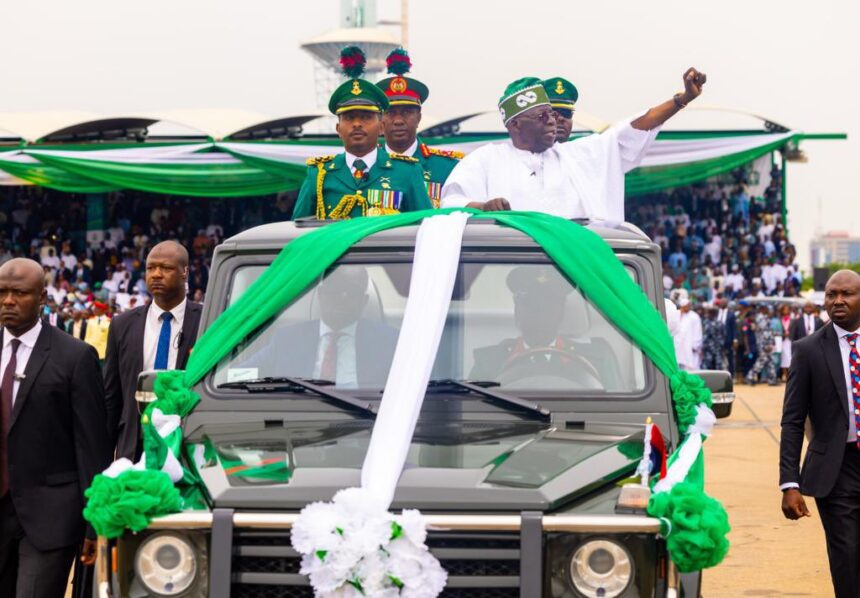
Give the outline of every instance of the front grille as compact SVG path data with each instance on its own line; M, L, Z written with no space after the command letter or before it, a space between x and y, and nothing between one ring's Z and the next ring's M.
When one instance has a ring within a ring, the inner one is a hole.
M516 533L464 533L430 532L427 539L428 546L448 573L448 584L440 597L445 598L519 598L520 538ZM240 598L312 598L313 594L306 577L300 574L300 555L291 548L289 531L238 531L234 532L231 595Z

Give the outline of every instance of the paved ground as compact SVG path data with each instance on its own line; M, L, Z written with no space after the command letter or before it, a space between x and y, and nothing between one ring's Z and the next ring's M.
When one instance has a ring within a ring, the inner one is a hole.
M833 596L828 569L823 534L813 500L807 502L813 516L794 523L783 518L780 508L781 493L778 489L778 457L779 423L784 387L737 386L738 396L731 417L720 421L714 435L706 444L708 493L723 502L729 514L732 530L730 534L731 550L722 565L705 573L703 593L704 598L773 597L793 596L822 597Z

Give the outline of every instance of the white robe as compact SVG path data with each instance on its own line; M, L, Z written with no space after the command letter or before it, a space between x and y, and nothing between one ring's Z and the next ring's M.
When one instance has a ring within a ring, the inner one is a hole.
M615 222L624 222L624 174L638 166L660 129L642 131L632 127L629 120L600 133L565 143L558 143L541 154L515 148L510 140L488 144L477 149L463 158L450 174L442 190L441 207L462 207L473 201L485 201L499 197L507 199L513 210L545 212L567 218L585 218Z
M677 361L680 368L686 370L695 370L699 369L701 362L701 351L703 340L703 333L701 319L697 313L691 310L685 313L683 311L680 316L680 323L678 332L674 337L674 341Z

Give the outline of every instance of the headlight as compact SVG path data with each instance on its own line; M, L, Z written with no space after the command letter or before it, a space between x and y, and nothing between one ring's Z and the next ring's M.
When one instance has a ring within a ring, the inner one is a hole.
M587 598L615 598L624 592L630 584L633 574L633 562L627 551L621 545L609 540L591 540L580 545L574 553L570 565L570 572L571 580L577 590Z
M158 596L176 596L189 588L195 580L198 567L195 551L191 543L181 536L170 533L160 533L149 537L140 545L135 558L135 569L137 577L146 590Z

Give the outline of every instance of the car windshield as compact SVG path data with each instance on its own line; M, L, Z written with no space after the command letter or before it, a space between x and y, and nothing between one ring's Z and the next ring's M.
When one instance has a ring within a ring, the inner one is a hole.
M535 394L550 398L598 394L637 395L646 389L646 368L642 353L581 294L551 263L510 263L470 261L464 254L431 379L438 380L470 380L510 394ZM410 262L364 263L343 260L220 362L213 377L215 386L262 378L299 378L327 383L344 392L376 395L385 386L405 308L411 271ZM262 265L246 265L234 269L228 303L233 304L266 268ZM637 272L628 265L627 271L635 281Z

